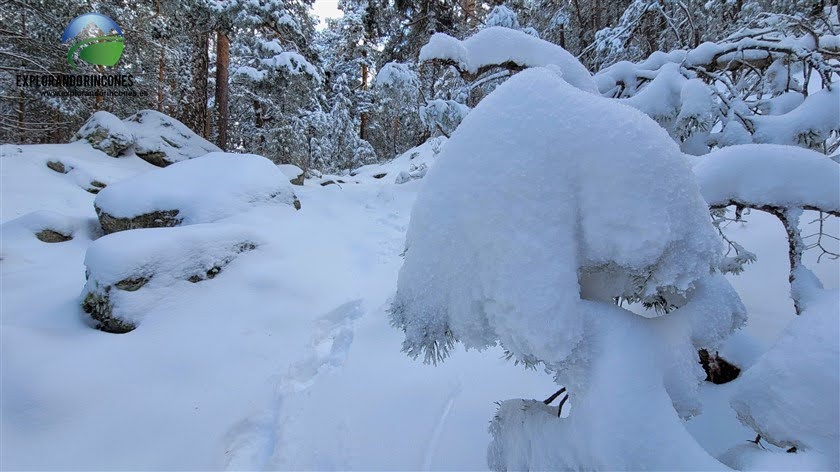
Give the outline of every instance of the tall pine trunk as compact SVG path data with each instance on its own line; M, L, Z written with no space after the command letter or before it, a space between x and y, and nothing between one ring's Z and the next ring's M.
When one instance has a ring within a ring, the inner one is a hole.
M216 88L215 97L217 112L217 146L223 150L227 149L228 126L228 86L230 54L229 47L229 39L224 32L217 32L216 43L217 62L216 67Z

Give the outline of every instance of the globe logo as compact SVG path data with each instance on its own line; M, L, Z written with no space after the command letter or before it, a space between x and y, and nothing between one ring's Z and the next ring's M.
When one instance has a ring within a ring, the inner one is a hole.
M76 69L75 56L78 51L78 57L90 64L100 66L114 66L120 58L124 48L124 39L122 31L115 21L105 15L97 13L87 13L77 17L70 22L64 31L61 40L64 45L85 31L87 37L75 43L70 49L67 56L67 62L72 68Z

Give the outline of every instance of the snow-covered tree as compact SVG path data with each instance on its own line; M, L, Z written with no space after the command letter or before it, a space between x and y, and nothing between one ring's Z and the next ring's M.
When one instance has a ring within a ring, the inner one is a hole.
M658 125L640 113L569 85L563 68L521 71L478 105L443 150L434 173L429 175L414 207L407 236L405 259L391 313L392 324L406 332L403 349L408 355L436 363L445 360L457 341L476 350L499 344L517 361L530 365L542 364L567 391L573 410L569 418L557 418L557 411L540 402L516 400L503 403L491 431L495 437L488 456L492 469L560 469L721 468L688 433L679 419L698 413L697 388L705 376L697 360L697 349L714 347L745 321L744 309L735 291L717 271L722 247L692 173L682 159L678 147ZM618 305L639 302L650 310L644 317Z

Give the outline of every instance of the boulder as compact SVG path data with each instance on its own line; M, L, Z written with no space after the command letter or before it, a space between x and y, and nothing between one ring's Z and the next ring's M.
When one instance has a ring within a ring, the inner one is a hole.
M162 113L152 110L143 110L122 121L135 137L134 150L137 156L158 167L165 167L174 163L190 159L204 155L210 152L219 152L219 148L195 133L179 121Z
M242 212L259 205L289 205L299 209L300 205L286 176L270 160L257 155L214 152L201 157L180 162L165 168L152 170L128 179L112 183L99 192L94 202L96 212L103 230L107 234L130 229L168 227L213 222Z
M101 151L112 157L117 157L135 143L135 137L123 121L114 115L104 111L98 111L92 115L74 137L74 140L84 140L90 143L92 147ZM63 172L59 170L53 169L59 172Z
M292 164L279 164L278 167L286 176L293 185L302 186L304 181L305 174L304 171L297 166Z
M125 231L104 236L91 244L85 258L87 280L81 296L81 307L96 323L99 330L114 333L126 333L136 328L146 316L152 313L161 300L177 297L191 285L215 278L244 253L256 250L262 241L250 229L236 225L216 224L203 224L173 228L156 228Z

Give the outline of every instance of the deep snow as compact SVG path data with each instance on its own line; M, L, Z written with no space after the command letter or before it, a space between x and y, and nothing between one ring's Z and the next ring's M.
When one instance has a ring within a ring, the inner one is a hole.
M487 468L488 426L500 401L515 398L542 400L558 388L548 375L505 362L499 349L463 352L459 347L442 366L426 366L399 353L403 334L389 326L386 310L395 291L410 209L424 178L394 184L400 173L416 171L419 163L432 166L443 143L439 141L408 152L391 163L340 178L347 183L322 187L317 179L294 189L303 206L297 213L286 205L257 207L219 222L247 226L265 240L263 245L236 258L217 277L168 294L149 310L143 324L129 334L117 335L94 330L78 305L85 281L84 255L94 239L102 237L93 208L94 196L82 187L94 178L108 184L155 168L131 154L114 160L80 142L65 145L1 146L0 155L0 386L0 469L433 469L470 470ZM722 346L720 353L748 368L771 347L794 317L787 279L787 250L783 229L771 216L755 212L724 230L759 257L739 276L728 276L750 313L750 323ZM727 401L738 381L722 386L703 384L700 393L705 412L687 422L687 430L716 459L755 434L738 422ZM829 290L838 286L837 262L815 263L815 254L807 252L805 260ZM74 235L71 241L49 244L37 240L32 233L45 225L58 226ZM46 167L46 162L57 158L76 169L63 175ZM814 229L807 214L801 220L807 234ZM55 212L18 217L40 209Z

